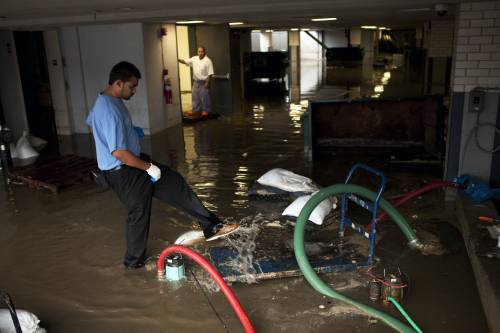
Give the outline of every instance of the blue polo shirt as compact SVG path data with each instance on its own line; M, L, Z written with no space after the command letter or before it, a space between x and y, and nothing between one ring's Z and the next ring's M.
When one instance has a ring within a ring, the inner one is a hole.
M97 160L99 169L104 170L110 170L124 163L114 157L111 153L115 150L122 150L127 149L136 156L140 156L140 148L139 139L134 129L130 115L122 99L99 94L93 107L87 119L87 124L92 128L96 149Z

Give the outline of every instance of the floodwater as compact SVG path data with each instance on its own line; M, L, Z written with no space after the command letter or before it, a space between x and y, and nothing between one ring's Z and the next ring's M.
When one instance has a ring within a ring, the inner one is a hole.
M110 332L242 332L242 328L227 301L207 275L188 261L187 280L179 284L157 281L155 270L126 271L122 265L126 211L112 192L102 190L93 184L83 184L68 188L57 196L18 185L2 186L0 192L0 289L9 292L17 308L26 309L38 315L42 326L51 333ZM192 125L175 127L144 141L144 147L153 157L179 171L209 208L225 219L244 224L241 233L210 246L232 246L243 254L236 266L243 267L249 275L248 283L233 284L232 288L247 312L257 332L391 332L390 328L343 303L320 295L301 277L261 281L252 280L248 263L255 252L266 252L266 238L272 242L272 248L290 252L289 246L294 228L281 215L283 203L259 202L248 197L248 189L258 177L270 169L278 167L309 177L323 187L342 182L350 167L357 162L367 163L384 171L389 180L385 197L390 198L440 178L440 166L399 165L371 156L323 156L312 164L303 157L303 135L300 117L307 107L307 100L261 95L243 101L231 115ZM470 264L461 240L454 232L453 206L445 203L443 191L434 191L409 203L399 210L425 240L447 240L442 255L426 255L409 249L400 231L389 219L382 223L375 251L378 271L400 269L409 276L409 288L403 306L424 332L488 332ZM157 255L181 234L198 226L192 218L156 200L152 210L149 252L151 256ZM368 276L362 272L323 275L328 284L355 299L368 304ZM334 239L336 224L309 230L309 237L327 242ZM60 145L63 151L89 152L88 138L73 139L72 145ZM310 96L317 91L349 88L302 82L304 96ZM359 184L373 188L379 181L365 176L353 179ZM349 233L348 241L366 252L366 241ZM391 306L373 305L403 321L402 316ZM195 248L205 255L209 252L206 244L199 244Z

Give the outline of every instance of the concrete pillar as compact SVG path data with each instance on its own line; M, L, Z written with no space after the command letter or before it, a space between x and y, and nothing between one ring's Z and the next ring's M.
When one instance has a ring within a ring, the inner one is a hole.
M361 46L364 51L364 55L362 65L362 75L363 79L368 79L372 78L373 70L373 66L375 58L375 48L376 36L377 30L367 29L361 29Z
M288 39L289 41L290 67L290 73L289 71L290 79L290 100L292 103L296 103L300 102L300 46L300 31L290 31Z
M424 89L424 94L448 94L449 88L451 65L451 59L453 51L453 42L455 22L450 20L434 20L436 21L427 22L425 26L427 43L426 41L427 54L425 74ZM417 32L422 30L417 29Z
M350 31L350 38L349 42L351 46L356 47L360 46L361 44L361 29L359 28L351 28Z
M458 5L453 52L453 60L451 80L451 102L448 123L448 133L445 178L449 179L462 174L468 174L496 186L500 185L500 175L493 170L500 170L500 160L499 153L490 152L500 144L500 139L496 132L500 126L500 102L500 29L497 24L500 19L500 1L483 2L463 3ZM471 98L476 90L482 91L483 112L477 113L470 107Z

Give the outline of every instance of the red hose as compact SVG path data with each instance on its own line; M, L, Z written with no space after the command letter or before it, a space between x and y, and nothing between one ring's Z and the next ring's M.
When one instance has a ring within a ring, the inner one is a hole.
M179 245L173 245L163 250L157 262L158 271L157 271L159 279L163 279L165 274L165 258L172 253L181 253L190 258L203 268L214 280L218 284L236 313L245 331L249 333L256 333L245 311L231 289L227 285L219 273L209 262L196 252L186 247Z
M392 206L396 208L402 205L411 199L435 188L445 187L452 186L457 186L457 184L453 182L449 181L436 181L430 183L426 185L421 188L414 191L406 194L395 203ZM376 219L376 223L379 223L387 217L387 212L381 212ZM371 223L365 226L367 230L371 230Z

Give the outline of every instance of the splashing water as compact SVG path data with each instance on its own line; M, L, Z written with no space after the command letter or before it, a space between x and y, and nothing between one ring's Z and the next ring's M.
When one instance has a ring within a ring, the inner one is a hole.
M232 248L237 252L236 258L232 260L228 260L225 264L227 267L241 274L241 282L252 284L257 282L255 275L257 273L254 264L254 252L256 248L255 240L259 233L261 225L268 222L263 216L262 214L258 214L253 217L249 216L244 218L239 222L240 226L236 237L232 237L227 238L227 241Z
M254 252L256 248L255 240L262 226L269 221L263 218L262 214L257 214L255 217L251 216L245 217L238 220L234 218L228 218L224 219L224 223L232 223L241 225L236 233L224 239L224 240L237 254L236 258L223 263L232 270L241 273L243 278L241 282L248 283L257 283L255 276L256 271L253 265L254 257ZM210 276L205 273L198 267L194 266L187 270L186 273L188 280L192 280L194 274L199 285L209 293L214 293L219 292L220 288ZM206 258L210 257L210 248L202 245L204 244L196 244L193 248Z

